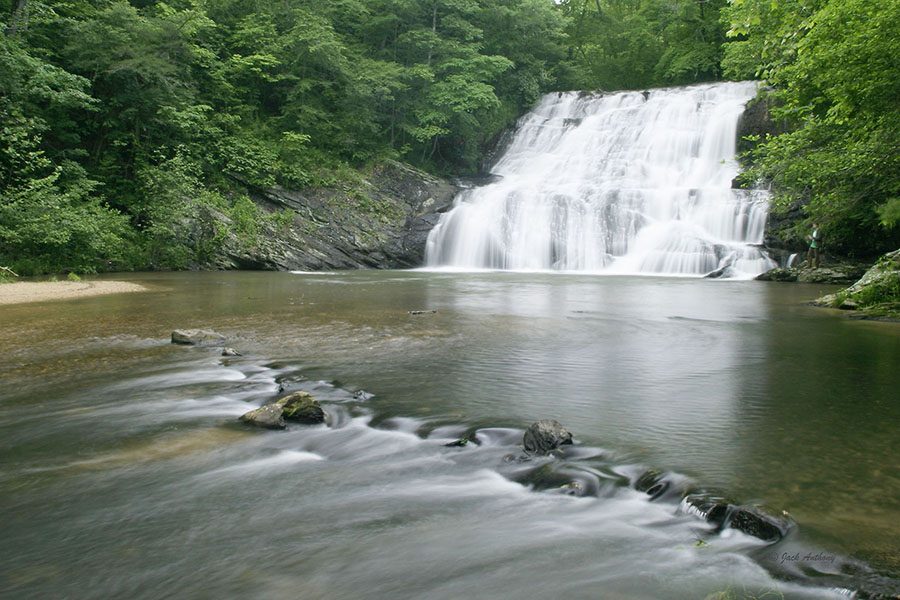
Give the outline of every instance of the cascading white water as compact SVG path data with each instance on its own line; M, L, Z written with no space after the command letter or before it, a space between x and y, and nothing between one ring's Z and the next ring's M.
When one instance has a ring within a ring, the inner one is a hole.
M728 276L749 277L776 266L761 249L768 208L768 193L763 190L737 190L730 187L739 170L735 157L737 124L747 101L757 93L756 82L730 82L675 88L601 95L575 92L549 94L521 120L512 141L491 172L500 178L493 183L463 191L429 235L425 258L429 267L541 270L701 276L722 269Z

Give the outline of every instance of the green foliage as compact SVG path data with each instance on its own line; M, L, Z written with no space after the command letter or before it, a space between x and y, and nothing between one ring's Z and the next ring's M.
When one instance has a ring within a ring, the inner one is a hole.
M16 273L7 267L3 266L0 266L0 284L5 283L10 283L16 280L18 276Z
M78 274L73 271L68 273L67 278L68 281L76 282L81 281L81 277Z
M717 79L720 74L721 43L724 39L724 29L720 21L720 12L725 0L562 0L559 5L569 20L568 32L570 43L568 64L570 68L565 78L566 86L577 89L638 89L662 85L683 84Z
M91 271L113 268L184 268L209 257L231 233L247 246L255 244L263 214L247 199L242 188L357 185L360 167L399 157L438 171L476 170L486 145L543 93L555 85L555 69L563 55L565 18L552 0L345 0L318 4L307 0L194 2L48 0L30 3L27 16L10 4L0 15L0 193L0 259L29 273L65 270ZM389 210L363 201L358 210Z
M891 303L900 303L900 272L893 272L877 282L865 287L857 293L853 295L853 299L862 307L868 307Z
M892 228L899 224L900 224L900 197L894 197L889 199L879 206L876 209L882 225L887 228Z
M897 199L900 195L900 155L897 151L897 133L900 129L900 81L896 76L900 63L900 6L896 3L880 3L867 0L788 0L776 3L765 0L741 0L730 3L724 13L731 26L723 64L728 75L739 77L762 76L775 86L773 116L787 123L790 131L761 141L752 154L753 169L746 176L771 180L776 191L776 209L803 204L810 220L819 222L830 242L830 250L843 254L872 256L900 245L900 231L888 229L897 222Z
M898 80L898 4L863 0L595 0L308 0L130 1L46 0L30 3L27 16L10 3L0 13L0 261L28 273L139 268L185 268L210 258L230 235L248 247L257 244L262 218L290 226L292 215L266 216L246 196L247 190L274 186L358 189L362 171L388 159L402 159L434 172L474 172L498 135L546 91L570 88L637 88L717 79L722 75L766 78L776 86L780 118L792 125L788 134L759 141L753 174L775 182L781 205L804 202L811 217L820 220L833 250L865 254L897 241L899 157L896 147ZM395 207L364 196L337 192L350 209L390 217ZM730 37L721 61L726 28Z
M282 209L284 210L274 212L269 214L269 218L275 229L283 232L288 231L294 222L295 212L289 209Z

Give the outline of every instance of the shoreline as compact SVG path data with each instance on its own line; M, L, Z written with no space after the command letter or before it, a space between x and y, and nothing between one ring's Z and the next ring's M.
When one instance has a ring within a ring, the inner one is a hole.
M103 281L64 281L32 282L16 282L0 284L0 305L12 305L59 300L64 300L122 293L149 292L149 288L139 284L123 281L105 280Z

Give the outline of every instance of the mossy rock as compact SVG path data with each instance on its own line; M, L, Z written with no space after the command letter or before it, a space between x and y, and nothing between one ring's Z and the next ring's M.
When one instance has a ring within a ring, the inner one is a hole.
M854 284L838 293L825 296L812 303L816 305L856 311L861 318L870 317L900 319L900 249L883 256Z
M171 334L171 342L174 344L185 345L212 346L223 345L226 339L223 335L211 330L191 329L174 330Z
M523 439L523 444L525 451L529 454L546 455L560 447L561 445L572 444L572 434L557 421L549 419L545 419L533 423L525 432Z
M274 404L269 404L243 414L239 419L242 422L257 427L267 429L284 429L286 425L282 415L282 408Z
M325 412L317 400L307 392L299 391L293 393L278 400L275 404L281 407L284 419L291 421L307 424L316 424L325 423L327 418Z

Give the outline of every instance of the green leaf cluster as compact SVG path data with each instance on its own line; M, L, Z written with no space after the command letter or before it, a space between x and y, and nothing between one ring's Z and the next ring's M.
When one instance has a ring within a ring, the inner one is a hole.
M760 140L750 157L753 167L746 177L770 180L776 192L776 210L803 205L809 220L821 224L831 252L868 257L900 246L900 162L900 69L900 3L868 0L732 0L723 14L730 26L723 64L729 77L762 77L774 87L769 93L773 116L788 125L788 132Z
M568 48L566 83L575 89L602 89L606 90L635 89L709 81L719 78L721 54L725 31L719 14L726 0L561 0L560 7L567 18Z

